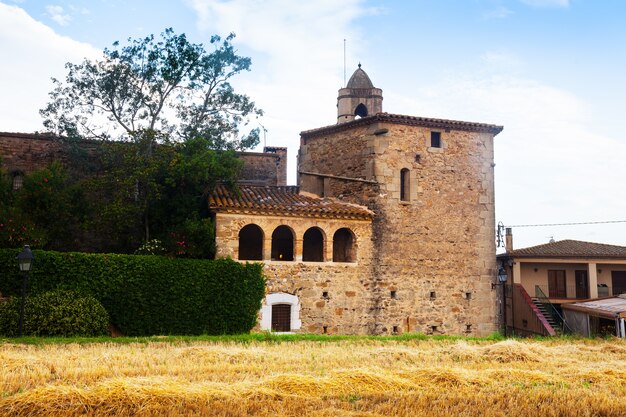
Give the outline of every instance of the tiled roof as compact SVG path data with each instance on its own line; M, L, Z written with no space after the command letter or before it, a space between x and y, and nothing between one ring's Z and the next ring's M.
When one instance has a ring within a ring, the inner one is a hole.
M339 201L333 198L320 198L312 196L299 194L299 187L293 186L256 186L239 184L240 196L236 195L223 185L218 185L214 191L209 197L209 206L213 211L232 213L267 214L272 214L284 216L315 217L336 218L369 219L373 218L373 212L366 207Z
M301 132L301 136L305 138L312 137L322 134L326 134L348 129L352 127L366 125L378 122L383 122L440 129L486 132L496 135L503 130L503 126L480 123L431 118L403 115L384 113L377 114L352 121L305 131Z
M626 247L620 246L597 243L573 240L562 240L556 242L544 244L526 248L517 249L508 254L503 254L498 256L526 257L549 258L621 258L626 259Z

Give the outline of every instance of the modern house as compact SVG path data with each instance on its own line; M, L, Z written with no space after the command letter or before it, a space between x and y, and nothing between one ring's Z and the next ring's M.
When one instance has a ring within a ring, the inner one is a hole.
M507 229L507 252L497 256L499 264L505 268L509 278L506 293L506 307L505 312L507 328L518 333L552 334L562 323L561 306L566 303L619 295L626 292L626 247L574 240L553 241L549 243L521 249L513 249L511 229Z

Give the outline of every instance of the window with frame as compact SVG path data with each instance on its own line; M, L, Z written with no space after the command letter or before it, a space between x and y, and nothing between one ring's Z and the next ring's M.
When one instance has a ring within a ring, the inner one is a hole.
M430 147L437 148L441 148L442 146L441 136L441 132L431 131L430 146Z
M24 181L24 177L22 173L20 172L14 172L13 174L12 183L12 187L13 191L16 191L22 188L23 186Z

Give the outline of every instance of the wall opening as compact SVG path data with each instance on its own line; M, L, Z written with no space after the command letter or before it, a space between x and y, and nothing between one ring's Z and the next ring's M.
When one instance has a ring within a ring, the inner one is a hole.
M266 296L261 308L260 315L260 326L261 330L283 332L287 332L301 329L300 310L299 298L295 295L284 293L271 293Z
M12 183L12 187L13 191L16 191L22 188L24 180L24 176L22 172L17 171L13 173Z
M441 140L441 132L433 132L435 131L431 132L431 142L430 146L434 148L440 148L442 147Z
M410 173L409 169L405 168L400 171L400 201L409 201L410 197Z
M239 247L238 260L263 260L263 231L257 224L248 224L239 231Z
M271 330L277 332L287 332L291 331L291 304L273 304L272 307Z
M322 231L316 227L312 227L307 230L304 234L303 239L303 247L302 260L306 262L324 262L324 239Z
M290 261L294 261L294 237L293 233L289 227L282 225L275 229L272 235L271 260Z
M347 228L340 228L335 233L333 237L333 262L356 262L356 248L354 236L351 230Z
M366 106L362 103L360 103L355 109L354 115L356 116L363 117L367 117L368 115L368 111Z

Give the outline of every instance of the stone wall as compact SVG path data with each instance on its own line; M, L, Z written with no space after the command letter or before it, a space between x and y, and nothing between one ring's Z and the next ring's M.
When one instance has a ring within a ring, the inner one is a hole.
M67 156L62 150L58 142L54 141L49 136L31 134L9 133L0 133L0 156L3 169L11 173L17 172L22 173L27 173L41 168L56 160L63 162L67 162Z
M331 180L324 192L349 201L367 206L375 212L373 227L373 277L375 284L371 289L375 327L374 333L389 333L395 326L398 331L416 331L430 333L485 335L497 330L496 295L491 285L495 278L493 151L493 133L440 128L443 147L430 148L430 127L378 122L352 128L334 129L303 135L299 170L325 174L336 173L342 176L375 181L377 185L357 181ZM408 201L400 201L400 170L409 169L410 186ZM303 191L316 192L307 188L307 182L301 182Z
M0 133L0 156L3 168L10 173L18 172L25 174L44 167L56 160L66 165L69 161L68 154L59 142L54 140L51 136L43 134L5 133ZM242 175L242 183L265 185L286 185L287 175L287 148L277 147L266 147L262 153L254 152L243 152L237 153L244 162L244 169ZM98 146L98 142L83 141L80 146L89 152L95 150Z
M287 179L287 148L266 147L264 153L252 152L241 152L237 155L244 161L244 168L240 180L243 184L276 186L277 185L286 185Z
M300 318L302 325L297 331L313 333L368 334L373 332L372 309L370 290L373 285L372 278L372 259L371 222L365 220L316 218L216 213L216 236L218 256L228 256L238 260L238 240L239 230L249 224L257 224L264 231L263 257L264 271L267 281L267 294L285 293L297 296L300 302ZM295 237L295 261L277 261L269 259L273 230L280 225L286 225L293 230ZM355 263L341 263L332 261L332 239L335 231L341 228L348 228L354 233L357 258ZM311 227L317 227L323 231L325 262L302 262L303 235Z

